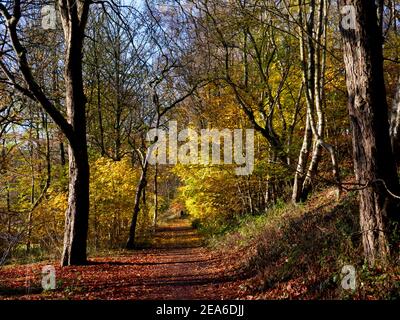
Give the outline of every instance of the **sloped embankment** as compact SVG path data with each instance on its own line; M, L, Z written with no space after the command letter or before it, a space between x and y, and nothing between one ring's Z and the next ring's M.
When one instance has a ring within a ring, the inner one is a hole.
M357 196L353 193L345 194L340 201L336 201L334 190L329 188L314 195L306 204L297 206L283 204L272 209L265 215L248 218L242 221L236 230L211 242L222 252L227 250L243 252L243 267L251 277L244 287L247 299L391 299L400 297L400 267L394 263L390 266L371 269L364 265L361 242L361 234L359 230ZM341 285L342 268L347 265L354 266L356 273L356 290L344 290Z

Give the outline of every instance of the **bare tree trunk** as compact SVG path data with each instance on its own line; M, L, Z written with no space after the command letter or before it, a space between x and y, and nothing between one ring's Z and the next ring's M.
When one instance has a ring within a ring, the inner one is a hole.
M60 164L63 166L65 166L66 162L65 151L64 142L61 140L59 143L60 159Z
M325 80L326 53L325 49L327 41L326 37L328 2L325 0L312 0L310 4L310 11L306 25L307 36L302 29L300 36L300 53L303 69L303 82L306 89L307 113L307 121L313 137L313 148L311 160L300 191L301 177L304 173L310 146L310 144L305 143L308 137L304 137L303 145L299 157L298 166L295 178L295 183L293 187L292 202L305 201L312 190L312 184L317 174L323 148L329 152L331 157L334 178L338 188L337 194L339 198L341 192L339 167L337 162L335 150L332 146L324 141L325 121L325 114L323 108L325 96L324 92ZM303 26L303 17L306 4L299 0L300 15L300 22ZM316 122L314 117L316 113ZM304 148L308 147L308 151Z
M154 179L154 215L153 226L155 232L157 226L158 210L158 165L156 162L155 166Z
M135 197L134 208L130 227L129 236L126 246L127 249L134 249L135 245L135 241L136 229L138 215L140 211L140 203L142 194L144 189L145 189L147 182L146 176L147 174L148 164L147 157L144 161L144 164L142 168L142 171L138 186L136 192Z
M119 35L117 38L117 42L115 50L115 68L116 72L115 87L116 90L115 113L114 134L115 138L114 145L114 159L118 161L121 159L121 120L122 116L121 93L121 88L120 61L121 57L120 40Z
M96 86L97 91L96 94L97 112L99 129L100 139L99 138L101 156L105 156L106 154L104 139L103 115L102 111L101 100L101 82L100 78L99 61L98 55L97 40L96 36L97 28L94 28L93 40L94 48L94 66L95 68Z
M62 266L69 265L77 265L86 263L87 234L88 230L89 200L89 172L86 131L86 99L83 88L82 67L82 51L84 36L84 29L86 24L88 7L83 7L78 9L76 4L64 3L64 1L60 1L61 14L66 44L64 78L65 78L66 98L67 118L74 131L74 139L70 143L68 148L69 166L69 185L68 206L65 217L64 245L61 262Z
M246 202L245 197L242 190L240 186L240 182L238 180L237 184L238 192L238 196L239 194L242 204L242 213L246 213ZM267 183L267 188L265 196L266 200L265 201L267 204L268 198L268 181ZM267 211L267 207L266 206L265 211Z
M31 182L31 194L30 199L31 205L32 207L35 201L35 165L33 141L32 132L34 120L33 115L31 110L31 119L30 119L32 123L29 130L29 152L30 156ZM27 230L26 248L26 252L29 253L30 252L31 244L32 221L33 217L33 210L30 210L28 215Z
M308 113L307 114L306 119L306 123L302 146L300 151L296 170L294 180L292 194L292 203L296 203L300 201L301 194L303 182L304 181L305 171L307 163L311 145L312 133Z
M64 246L62 256L62 266L86 264L86 254L89 206L89 170L86 144L84 140L79 150L75 151L69 146L68 154L69 156L69 184L68 207L65 216Z
M302 81L298 94L296 101L294 114L291 123L289 127L287 138L287 142L286 147L287 145L287 151L286 151L288 156L287 159L287 163L289 167L292 165L292 160L290 156L292 145L294 130L296 126L298 121L297 120L299 116L301 108L301 101L302 93L304 88L304 84Z
M390 135L392 147L393 152L397 162L400 162L400 77L399 75L396 89L395 96L394 96L392 105L391 114L390 131Z
M310 164L305 178L303 184L301 196L301 200L305 201L312 189L312 183L314 178L318 171L318 166L321 159L322 151L322 146L319 140L322 140L324 134L325 124L325 119L324 112L322 108L323 104L325 80L325 56L324 49L321 45L321 40L324 34L326 36L324 23L327 12L325 11L326 6L326 0L318 0L316 22L310 19L308 29L311 35L308 35L309 63L313 66L309 72L309 76L314 78L310 83L314 86L308 90L313 90L313 97L312 102L308 104L308 110L310 125L314 139L312 156ZM315 125L314 116L315 112L317 116L317 122ZM315 44L314 42L313 35L315 39Z
M354 167L356 178L358 183L365 186L360 192L360 223L365 257L370 265L374 265L377 261L386 261L390 252L390 235L395 233L393 222L399 221L398 200L390 196L387 189L395 194L399 194L399 186L396 167L390 143L387 100L383 72L382 31L378 26L376 5L374 1L341 0L341 6L350 5L355 9L355 28L342 29L344 44L344 59L346 70L346 80L349 99L348 106L352 130ZM394 252L397 246L392 246Z
M300 57L302 65L302 81L305 89L306 105L306 120L305 129L302 146L299 155L294 181L292 193L292 201L295 203L304 198L303 189L304 179L305 181L306 168L311 147L312 132L311 119L314 102L314 71L315 67L314 60L314 45L312 40L315 10L315 0L310 5L310 11L308 15L308 21L304 21L305 17L305 5L302 0L298 1L299 8L300 30ZM307 29L307 33L305 33L303 28Z

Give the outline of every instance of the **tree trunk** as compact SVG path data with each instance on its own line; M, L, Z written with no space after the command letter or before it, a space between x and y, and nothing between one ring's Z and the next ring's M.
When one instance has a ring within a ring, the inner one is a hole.
M35 177L35 161L36 161L40 160L34 158L34 150L33 139L32 135L33 125L31 125L29 131L29 146L31 179L31 192L30 199L31 205L32 207L35 201L35 188L36 184ZM30 252L31 244L32 223L33 219L33 210L30 210L28 215L27 228L26 251L28 253ZM32 111L31 112L31 120L33 124L34 119Z
M81 150L75 151L70 147L68 151L69 155L69 184L68 207L65 216L64 247L62 257L62 266L71 265L78 265L86 263L86 253L88 224L89 202L89 170L86 146L82 143Z
M63 141L61 141L59 142L60 158L60 162L61 166L65 166L66 163L65 150Z
M299 154L298 162L293 186L292 199L295 203L306 199L311 186L310 181L310 168L306 172L306 168L311 147L311 142L312 136L316 134L313 129L313 114L315 107L315 93L316 69L315 58L319 53L315 53L315 45L313 39L315 25L315 12L316 6L314 0L309 5L309 11L307 14L307 5L304 1L300 0L298 2L299 9L300 37L299 50L300 48L300 57L302 68L302 81L305 89L306 107L306 121L302 147ZM319 157L315 158L315 144L314 142L313 161L317 160L312 167L319 164Z
M306 174L304 175L311 144L309 134L306 130L301 151L299 157L297 170L295 176L292 195L292 202L305 201L312 190L313 186L313 182L318 172L318 168L322 155L323 148L329 152L331 157L335 182L338 186L337 193L339 198L341 190L339 169L334 148L329 144L324 141L325 121L324 103L325 97L325 69L326 65L327 23L327 15L329 3L325 0L316 1L312 0L309 5L309 13L306 12L307 4L301 0L298 0L300 25L305 27L300 30L300 57L302 64L302 75L306 98L307 108L307 118L306 127L312 132L313 140L313 148L311 160ZM303 32L306 28L307 33Z
M300 151L296 170L294 180L292 194L292 203L296 203L300 201L303 182L304 180L305 172L309 154L311 145L312 133L308 113L306 119L306 123L302 146Z
M147 175L148 163L147 159L146 159L142 169L142 173L139 182L136 192L135 199L134 209L133 211L128 240L126 246L127 249L134 249L135 245L135 241L136 229L138 215L140 210L140 206L141 196L145 187L146 187L147 182L146 175Z
M72 12L73 18L63 16L63 9L62 16L63 27L66 40L65 65L64 73L66 93L66 104L68 121L74 130L74 135L69 144L68 150L69 164L69 185L68 206L65 217L64 245L61 262L62 266L71 265L78 265L87 263L86 255L89 209L89 172L86 131L86 99L83 88L82 65L82 50L84 35L84 29L85 21L75 21L74 18L79 19ZM85 18L83 12L81 17Z
M359 192L360 210L360 221L364 253L369 265L373 265L379 261L386 261L389 255L389 234L393 234L394 230L390 228L393 224L389 222L399 221L398 201L389 195L386 189L395 194L399 194L399 185L395 163L391 147L389 134L388 111L383 72L382 31L378 26L376 5L374 1L341 0L341 5L352 5L355 9L355 29L342 29L344 44L344 57L348 95L348 106L352 132L354 167L357 183L366 187Z
M153 228L155 232L157 227L158 209L158 165L156 162L155 166L154 179L154 213Z
M307 200L308 196L312 190L313 188L313 180L314 180L316 175L317 175L319 163L321 159L322 151L322 146L318 140L315 140L313 146L313 150L310 164L305 178L303 182L301 193L299 198L301 198L299 200L303 202Z
M398 78L395 95L393 99L391 114L390 133L392 148L396 161L398 164L400 161L400 75Z
M97 92L96 93L97 113L98 117L99 135L100 135L99 139L101 156L105 157L106 153L104 139L103 115L102 111L101 90L101 78L99 66L98 50L97 43L98 39L96 37L97 28L94 28L93 40L94 48L94 62L96 82L96 88Z

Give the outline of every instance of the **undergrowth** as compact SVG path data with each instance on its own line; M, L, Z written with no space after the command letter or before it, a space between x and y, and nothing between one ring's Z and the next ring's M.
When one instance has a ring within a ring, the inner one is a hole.
M220 230L214 230L200 226L199 229L208 234L210 246L222 251L239 252L243 260L243 269L250 277L245 289L249 298L270 299L398 299L400 295L400 267L394 263L390 265L369 268L364 261L362 253L361 236L359 228L357 196L353 192L343 196L340 201L336 201L333 188L314 195L306 204L296 205L280 203L264 214L256 216L248 215L226 223ZM356 289L343 289L341 284L343 279L342 268L347 265L354 266L356 273Z

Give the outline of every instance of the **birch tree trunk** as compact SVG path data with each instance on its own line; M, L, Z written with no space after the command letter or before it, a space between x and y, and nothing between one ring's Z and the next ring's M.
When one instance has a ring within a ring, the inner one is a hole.
M339 168L334 147L324 141L325 120L324 105L324 97L326 54L325 49L327 40L326 38L328 3L327 0L311 1L309 5L309 14L305 15L306 9L306 5L303 1L299 0L299 8L300 25L305 27L300 30L300 55L303 71L303 83L305 87L307 110L306 129L301 150L300 151L293 188L292 197L292 202L305 201L313 187L313 182L318 172L318 168L322 155L323 148L330 153L331 158L333 174L337 188L339 197L341 193ZM312 156L307 172L305 173L311 146L309 130L312 132L313 141ZM304 22L306 16L308 20Z
M298 161L294 178L292 193L292 202L295 203L299 202L301 197L302 191L302 187L304 179L306 167L310 151L312 138L312 133L308 113L306 119L306 123L302 146L299 155Z

